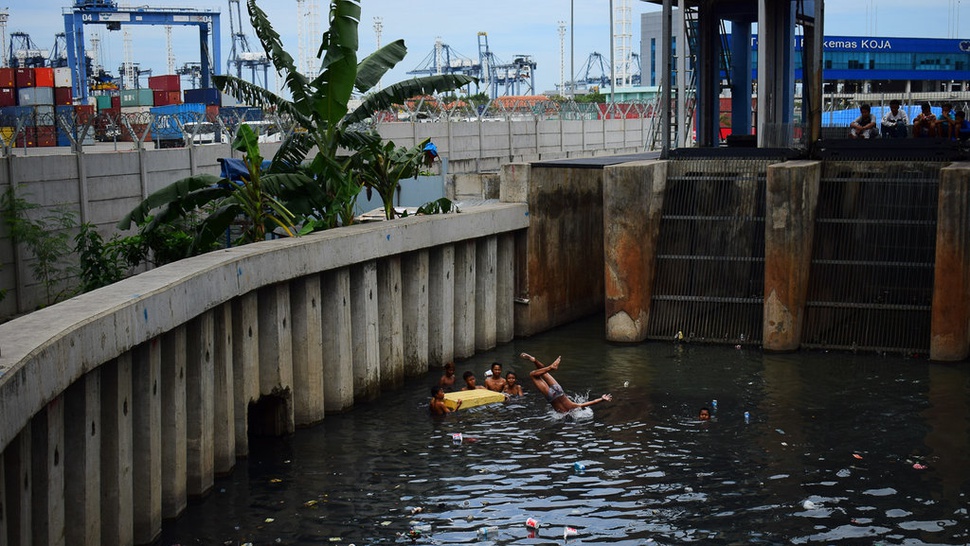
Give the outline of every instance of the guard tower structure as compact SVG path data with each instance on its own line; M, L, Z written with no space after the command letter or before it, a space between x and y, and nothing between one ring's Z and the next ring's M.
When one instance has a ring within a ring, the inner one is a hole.
M678 7L679 21L693 54L696 74L696 139L700 148L717 146L719 142L719 94L727 81L733 102L731 128L752 127L750 103L754 99L751 44L754 24L758 29L758 60L756 142L760 148L790 148L797 133L811 146L820 137L822 102L822 57L824 0L643 0L662 5L663 51L661 88L662 128L670 128L673 55L670 47L674 31L673 8ZM804 45L801 51L803 67L802 108L796 118L795 101L795 75L796 35L800 29ZM663 155L670 150L670 130L663 130ZM724 22L730 22L732 47L728 47ZM723 60L725 54L732 55L726 69Z
M68 62L72 75L74 97L86 102L88 95L88 79L83 29L84 25L93 24L105 25L108 30L120 30L123 25L198 26L200 41L201 87L211 87L211 75L218 74L221 61L220 12L214 11L186 8L119 7L114 0L77 0L71 8L65 8L63 13L67 46Z

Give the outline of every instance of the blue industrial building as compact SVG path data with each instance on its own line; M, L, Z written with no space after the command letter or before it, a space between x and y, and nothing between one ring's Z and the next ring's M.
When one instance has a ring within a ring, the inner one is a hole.
M843 36L825 36L823 43L823 76L825 93L905 93L970 91L970 40L956 39ZM643 72L643 86L659 86L661 59L661 12L643 13L641 20L641 64ZM752 36L752 55L753 79L757 78L757 36ZM802 55L794 55L795 80L802 80ZM800 36L795 38L795 51L802 51L802 40ZM723 41L727 44L734 44L729 34ZM681 48L675 43L675 51Z

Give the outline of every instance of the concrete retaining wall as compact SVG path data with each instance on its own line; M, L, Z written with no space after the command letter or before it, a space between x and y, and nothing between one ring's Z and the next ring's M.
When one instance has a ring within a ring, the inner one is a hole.
M417 217L352 226L303 237L248 245L173 263L0 325L0 533L1 544L27 544L37 529L46 533L33 541L74 544L146 544L158 537L161 519L176 517L191 497L207 493L216 474L229 472L236 457L247 455L250 422L262 432L284 433L322 419L326 411L342 411L450 359L489 349L511 337L515 234L530 225L526 205L496 203L455 214Z

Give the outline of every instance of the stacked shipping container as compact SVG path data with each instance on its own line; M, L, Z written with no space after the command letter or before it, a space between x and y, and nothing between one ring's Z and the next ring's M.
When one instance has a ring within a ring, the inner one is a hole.
M0 134L5 144L18 147L70 145L69 131L73 131L77 108L90 113L86 108L73 106L70 68L0 68Z

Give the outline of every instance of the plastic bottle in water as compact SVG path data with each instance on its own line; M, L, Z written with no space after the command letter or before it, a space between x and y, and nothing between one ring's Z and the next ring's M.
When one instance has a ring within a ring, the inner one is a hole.
M580 462L575 462L573 466L575 472L579 474L581 474L585 472L586 468L584 464Z
M713 399L711 403L712 408L715 412L717 411L718 403L717 399Z
M497 535L498 527L494 526L486 526L478 529L477 533L479 538L483 540L488 540L490 537L494 539Z
M750 422L750 413L747 411L745 411L744 414L744 418L745 424L749 424Z

